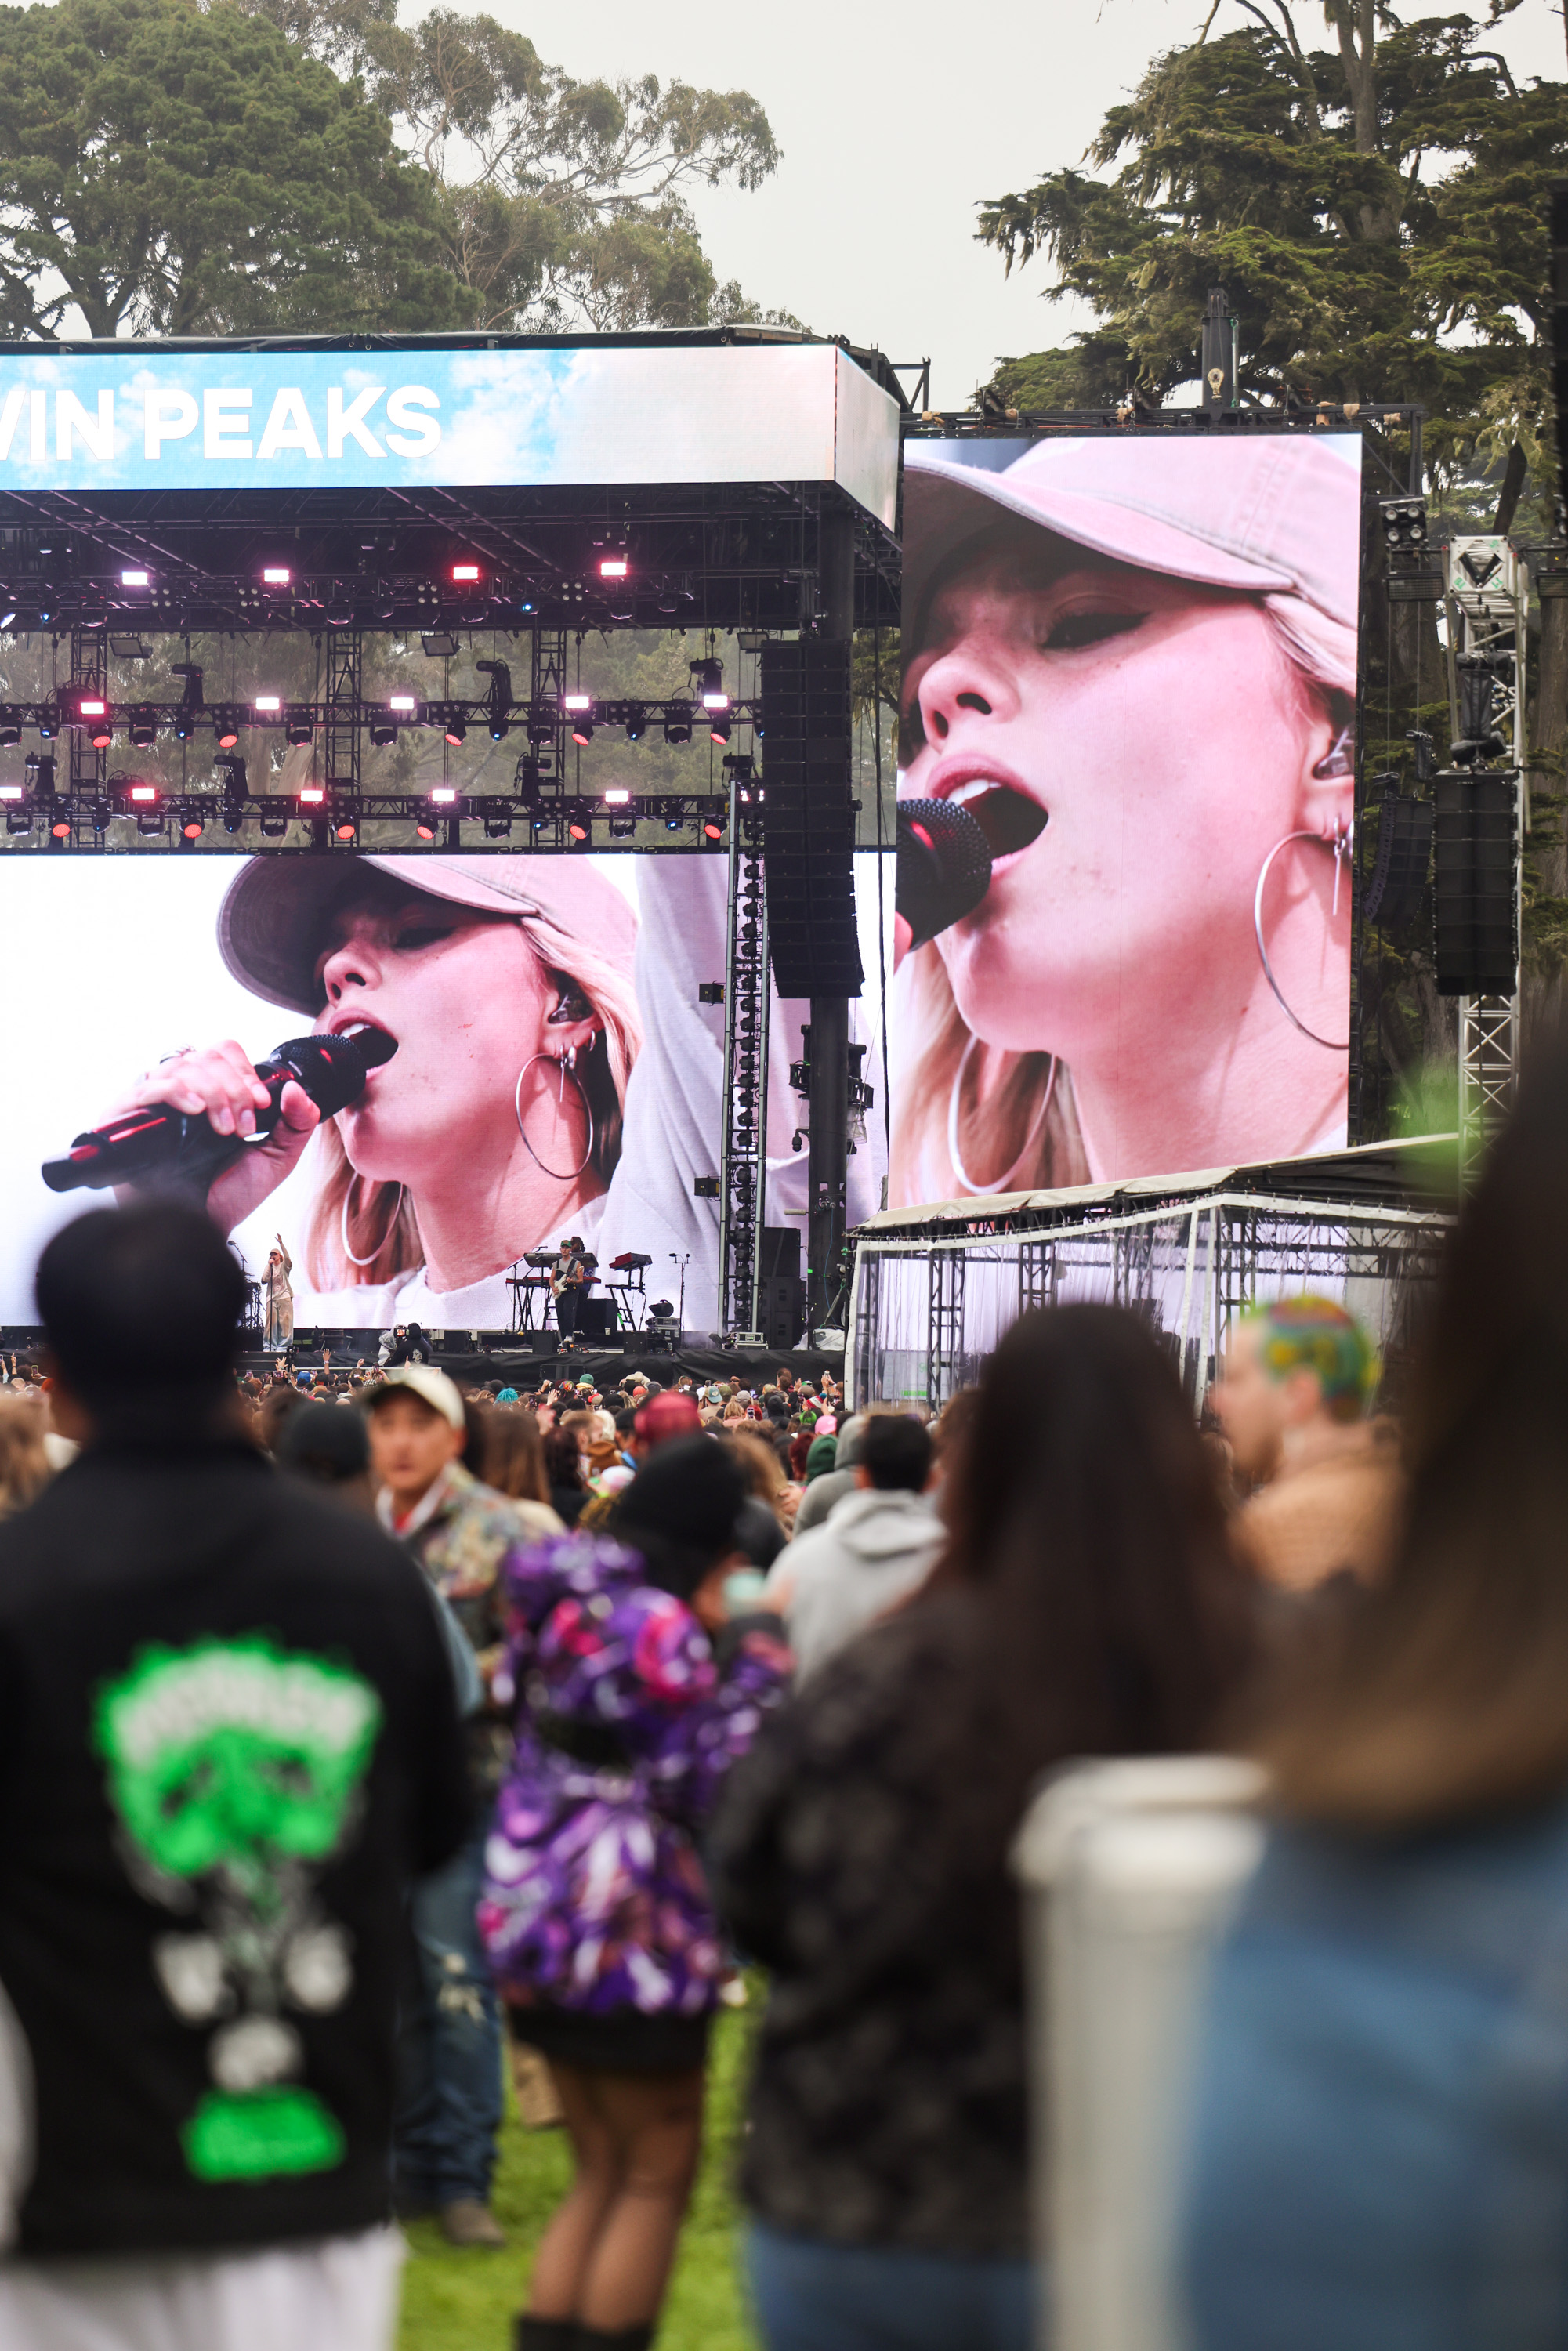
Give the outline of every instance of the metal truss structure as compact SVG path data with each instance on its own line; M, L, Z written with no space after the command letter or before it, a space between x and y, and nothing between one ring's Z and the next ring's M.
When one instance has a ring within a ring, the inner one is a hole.
M1457 743L1462 737L1461 680L1479 664L1490 681L1490 726L1501 741L1503 760L1513 773L1516 799L1515 832L1521 863L1515 873L1515 921L1522 900L1522 848L1530 817L1525 787L1526 745L1525 695L1529 580L1521 558L1505 537L1480 535L1454 538L1447 551L1448 674L1451 728ZM1512 1102L1520 1050L1517 933L1515 988L1508 995L1460 996L1458 1070L1461 1180L1469 1180Z
M769 1027L769 960L762 859L763 819L760 792L732 768L729 779L729 928L725 989L724 1126L720 1148L719 1307L721 1332L727 1337L761 1344L762 1238L765 1211Z
M1396 1374L1423 1293L1430 1290L1449 1217L1434 1209L1257 1196L1222 1188L1193 1195L1182 1205L1110 1214L1064 1208L1050 1231L919 1239L872 1232L860 1236L846 1374L852 1405L905 1397L938 1408L972 1381L1011 1322L1031 1308L1082 1301L1118 1304L1137 1313L1168 1347L1195 1409L1199 1407L1234 1321L1257 1303L1306 1289L1342 1300L1370 1332Z

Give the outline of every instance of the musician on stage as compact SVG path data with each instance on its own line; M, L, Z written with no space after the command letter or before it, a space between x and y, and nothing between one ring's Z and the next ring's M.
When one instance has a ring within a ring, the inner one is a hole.
M277 1245L268 1255L264 1281L266 1310L266 1345L270 1352L287 1351L291 1347L293 1336L293 1298L291 1285L292 1260L280 1234L277 1235Z
M575 1236L561 1242L550 1277L550 1286L563 1352L574 1343L579 1301L587 1278L584 1259L585 1245L581 1238Z

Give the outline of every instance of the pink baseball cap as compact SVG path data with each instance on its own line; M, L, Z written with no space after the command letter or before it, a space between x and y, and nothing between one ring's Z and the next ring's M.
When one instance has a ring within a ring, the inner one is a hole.
M1296 594L1341 626L1355 629L1359 604L1360 436L1281 431L1188 438L1114 431L1041 439L1000 469L954 460L951 443L907 443L904 451L904 562L905 659L915 650L931 593L951 559L1008 513L1103 557L1179 579L1246 592ZM961 445L981 458L999 445L978 441Z
M500 854L465 855L257 856L245 863L219 908L218 946L226 967L244 986L267 1001L316 1017L322 1007L315 969L329 918L359 893L370 867L430 896L511 917L542 916L631 976L637 921L627 896L591 865L576 856Z

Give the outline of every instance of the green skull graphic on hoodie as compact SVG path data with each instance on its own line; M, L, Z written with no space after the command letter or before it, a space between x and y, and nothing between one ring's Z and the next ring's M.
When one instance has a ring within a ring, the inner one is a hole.
M169 2003L190 2024L221 2023L208 2048L214 2082L182 2134L188 2166L204 2179L253 2179L327 2168L341 2158L344 2134L324 2102L297 2082L303 2053L287 2010L326 2012L341 2004L353 1981L347 1938L318 1911L313 1881L347 1837L382 1714L375 1690L350 1668L314 1656L285 1653L263 1635L141 1650L126 1674L99 1690L93 1729L137 1885L173 1911L199 1911L203 1932L167 1934L154 1947L154 1964Z

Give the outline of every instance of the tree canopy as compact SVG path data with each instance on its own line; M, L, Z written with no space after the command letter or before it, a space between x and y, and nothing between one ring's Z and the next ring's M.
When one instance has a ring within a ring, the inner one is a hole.
M531 42L494 19L435 7L410 30L390 27L371 37L374 94L443 190L451 268L474 293L481 323L549 330L580 323L598 329L706 324L721 295L686 199L690 187L727 181L753 191L776 166L779 154L765 113L750 93L702 90L678 80L580 81L541 61Z
M689 194L704 183L757 188L779 161L768 117L754 97L647 77L612 83L570 78L493 17L438 6L410 29L396 25L396 0L57 0L57 5L0 8L0 332L55 335L77 310L95 335L299 330L686 327L762 315L734 283L721 287L702 245Z
M1073 292L1093 306L1097 323L1058 349L1000 362L997 382L1011 405L1040 408L1107 403L1135 391L1154 402L1192 376L1207 288L1225 285L1239 321L1242 395L1281 401L1415 399L1428 405L1440 466L1520 438L1533 449L1546 406L1549 333L1547 184L1568 172L1568 88L1537 81L1521 89L1481 27L1457 15L1402 24L1371 0L1324 0L1333 50L1309 47L1290 0L1215 0L1198 38L1155 59L1132 99L1107 114L1082 170L1064 169L981 205L978 235L1012 267L1045 256L1057 268L1048 299ZM1241 8L1249 21L1214 34L1221 7Z
M438 329L469 320L473 297L444 264L439 193L426 173L399 153L385 115L269 24L225 4L204 10L192 0L57 0L57 5L0 10L0 319L11 335L53 335L74 305L93 334L235 332L305 328Z

